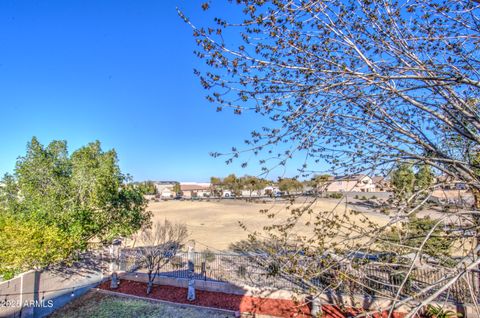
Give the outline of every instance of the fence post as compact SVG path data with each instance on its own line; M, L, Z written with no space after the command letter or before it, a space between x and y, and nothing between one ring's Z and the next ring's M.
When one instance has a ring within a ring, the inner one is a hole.
M201 272L203 273L201 273L204 278L205 282L207 280L206 269L206 261L204 261L206 260L202 261L201 266Z
M118 270L120 269L119 258L121 241L117 240L110 245L110 264L111 278L111 282L110 286L113 290L114 289L118 288L118 283L119 285L117 271Z
M188 244L188 250L187 254L188 260L188 287L187 300L192 301L196 300L195 299L195 284L194 269L195 247L195 243L192 239Z
M322 303L320 297L320 295L315 295L317 296L310 296L309 299L311 308L310 315L314 317L320 317L323 315L322 308Z

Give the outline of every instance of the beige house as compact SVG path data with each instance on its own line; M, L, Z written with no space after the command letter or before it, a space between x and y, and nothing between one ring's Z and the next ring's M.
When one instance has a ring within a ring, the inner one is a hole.
M186 198L196 198L209 197L211 194L211 185L208 183L180 183L180 189L183 197Z
M369 176L365 175L354 175L350 176L342 176L336 177L330 182L326 188L326 191L331 192L375 192L375 185L373 181Z
M173 190L175 185L175 182L158 182L154 184L157 190L157 197L159 197L162 199L166 199L173 198L175 195L175 191Z

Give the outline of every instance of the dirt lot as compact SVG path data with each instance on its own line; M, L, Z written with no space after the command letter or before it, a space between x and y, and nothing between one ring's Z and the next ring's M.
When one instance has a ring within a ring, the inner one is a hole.
M212 250L226 250L231 243L247 238L249 233L243 230L239 225L239 221L244 223L250 231L261 230L263 226L284 220L289 214L288 203L281 200L252 203L242 200L179 201L171 200L172 201L151 202L148 207L149 211L153 212L153 222L167 220L186 223L191 238L197 242L196 250L201 250L208 247ZM338 199L320 199L311 207L316 211L332 211L336 214L345 214L345 202ZM388 217L370 210L366 215L373 221L380 224L387 222ZM258 212L263 209L268 209L276 214L274 219L268 219L266 215ZM307 199L298 199L294 206L290 208L301 207ZM298 231L304 234L310 229L300 224ZM359 221L362 215L352 216ZM306 217L305 221L312 217Z

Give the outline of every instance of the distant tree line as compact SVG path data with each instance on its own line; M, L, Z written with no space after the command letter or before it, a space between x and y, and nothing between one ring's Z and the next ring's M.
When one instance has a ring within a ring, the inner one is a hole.
M231 191L236 195L241 195L242 190L250 191L249 192L250 197L255 191L259 191L270 185L274 185L278 187L280 191L286 192L287 194L293 191L301 191L305 185L310 184L307 182L303 183L294 178L278 178L278 182L271 181L266 179L247 175L238 178L235 174L231 174L224 178L216 177L211 177L210 181L212 189L212 193L217 196L221 196L223 190L227 190Z
M211 177L210 180L212 190L212 194L216 196L221 196L222 192L226 190L232 191L233 194L237 195L241 195L241 191L244 190L250 191L250 197L254 191L258 191L263 189L271 183L271 182L265 179L254 176L248 176L238 177L234 174L231 174L224 178L216 177Z

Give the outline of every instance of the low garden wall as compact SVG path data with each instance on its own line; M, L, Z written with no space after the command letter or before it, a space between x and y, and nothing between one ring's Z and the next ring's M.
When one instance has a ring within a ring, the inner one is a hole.
M69 269L65 272L55 271L29 271L21 274L9 280L0 283L0 318L16 318L20 317L25 318L40 318L45 316L69 302L73 299L82 295L104 279L103 275L100 271L86 270L82 268Z

